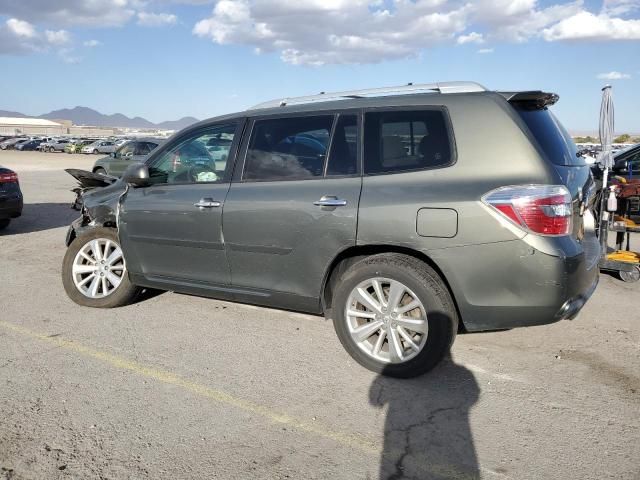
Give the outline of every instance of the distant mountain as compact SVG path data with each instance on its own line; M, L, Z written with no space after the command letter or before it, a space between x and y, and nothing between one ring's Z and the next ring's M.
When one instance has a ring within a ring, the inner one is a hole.
M87 107L78 106L71 109L65 109L55 110L45 114L35 117L52 120L59 120L63 119L72 121L74 125L85 125L103 127L114 127L129 128L179 130L198 121L198 119L191 117L184 117L178 120L170 121L166 121L156 124L141 117L137 117L131 118L119 113L110 115L106 115ZM34 118L18 112L13 112L0 110L0 116L26 118Z
M189 116L173 121L165 121L157 124L157 128L169 130L179 130L199 121L199 119Z
M29 118L28 116L18 112L0 110L0 117Z

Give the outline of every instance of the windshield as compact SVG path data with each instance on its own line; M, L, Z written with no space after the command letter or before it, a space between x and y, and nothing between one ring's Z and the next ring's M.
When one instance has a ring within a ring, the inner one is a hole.
M554 115L547 109L532 110L516 108L516 111L522 119L527 125L540 147L551 162L557 165L572 166L582 166L586 165L583 158L577 156L577 148L571 137Z

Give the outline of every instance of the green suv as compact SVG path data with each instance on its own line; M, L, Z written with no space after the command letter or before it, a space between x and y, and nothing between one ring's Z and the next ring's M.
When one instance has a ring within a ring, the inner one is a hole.
M83 214L70 226L62 272L64 288L71 299L81 305L111 309L131 302L143 288L167 290L326 316L333 321L338 338L352 357L368 369L390 376L411 377L428 371L447 355L458 330L479 331L539 325L575 317L597 286L599 250L591 209L595 198L591 171L577 152L572 140L550 109L559 96L539 91L492 92L473 82L456 82L332 93L272 101L238 113L203 121L179 132L140 163L129 165L119 182L83 194Z

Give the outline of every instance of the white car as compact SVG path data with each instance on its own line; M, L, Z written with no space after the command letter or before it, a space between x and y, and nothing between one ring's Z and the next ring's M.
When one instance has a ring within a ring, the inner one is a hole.
M108 153L114 152L117 147L117 143L109 140L98 140L91 144L85 146L81 148L81 153L85 154L89 154Z

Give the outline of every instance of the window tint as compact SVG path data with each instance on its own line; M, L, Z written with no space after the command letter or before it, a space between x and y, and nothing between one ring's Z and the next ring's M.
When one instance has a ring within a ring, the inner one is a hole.
M327 169L327 175L349 175L357 173L358 143L357 115L340 115L335 131L331 146Z
M365 117L365 136L364 157L366 174L391 173L443 166L449 164L452 160L450 142L443 112L438 110L422 110L420 111L398 111L376 112L367 113Z
M301 179L322 176L326 157L328 143L333 121L333 115L304 117L261 120L255 121L246 157L246 164L243 178L250 180L264 180Z
M227 161L235 133L236 124L228 124L228 125L213 127L193 133L165 152L150 166L150 174L154 183L177 183L218 182L225 181L229 176L232 162Z
M536 110L529 110L516 108L516 111L526 124L545 154L551 162L557 165L576 166L585 165L584 157L577 157L577 149L573 140L568 133L552 113L548 109Z

